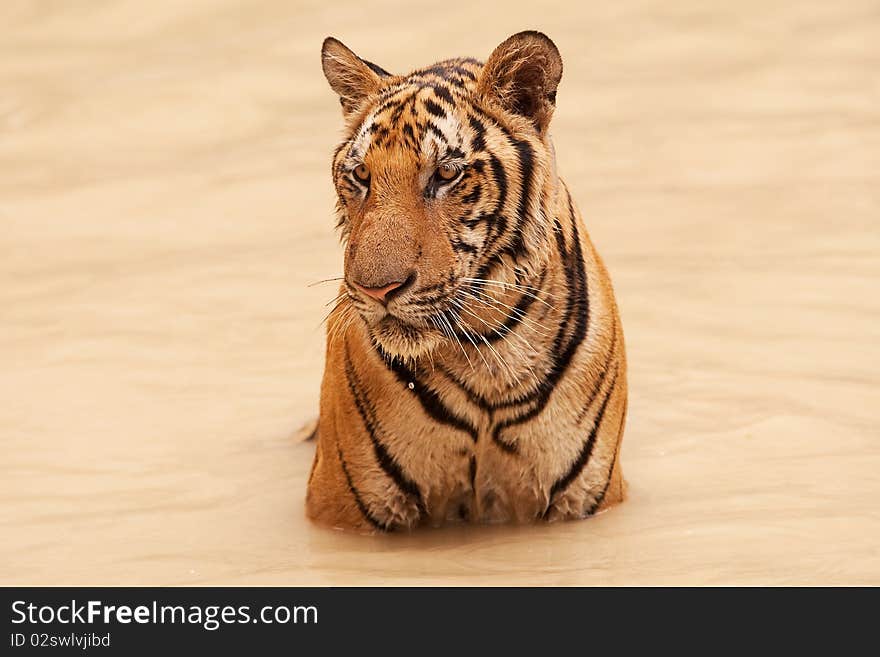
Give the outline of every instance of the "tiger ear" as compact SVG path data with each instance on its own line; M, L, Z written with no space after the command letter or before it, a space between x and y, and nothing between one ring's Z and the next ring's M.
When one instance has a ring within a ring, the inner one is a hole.
M376 92L381 84L381 78L391 76L387 71L359 57L342 43L333 37L327 37L323 42L321 54L323 72L331 87L339 96L344 115L348 115L360 106L361 102L368 96Z
M502 109L530 119L541 134L546 131L555 108L556 91L562 76L562 59L556 46L545 34L535 31L524 31L511 36L496 48L484 66L477 85L477 92L488 101L499 105Z

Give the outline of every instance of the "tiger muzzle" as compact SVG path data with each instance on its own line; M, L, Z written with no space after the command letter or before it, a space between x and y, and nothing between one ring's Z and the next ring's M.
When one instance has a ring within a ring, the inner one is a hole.
M419 251L418 246L410 236L410 231L398 221L390 220L378 220L372 222L350 240L346 254L346 278L350 285L367 297L386 306L393 299L398 297L411 287L417 277L416 263Z

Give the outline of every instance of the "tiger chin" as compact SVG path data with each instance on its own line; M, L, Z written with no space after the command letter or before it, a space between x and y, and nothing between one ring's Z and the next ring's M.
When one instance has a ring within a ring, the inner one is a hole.
M485 63L469 58L449 59L402 76L361 58L333 37L323 41L323 72L342 106L346 135L331 159L339 227L345 248L343 281L337 303L328 318L326 358L316 433L317 445L306 497L307 516L324 525L363 531L386 531L455 521L518 522L586 518L624 498L620 448L627 406L626 363L622 330L609 276L591 241L568 188L558 175L549 130L562 73L561 55L547 35L531 31L515 34L496 48Z

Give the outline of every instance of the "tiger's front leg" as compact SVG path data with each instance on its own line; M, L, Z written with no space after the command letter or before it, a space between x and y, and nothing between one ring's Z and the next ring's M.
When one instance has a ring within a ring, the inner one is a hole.
M329 432L322 431L309 480L306 499L307 514L312 520L331 527L367 532L386 531L417 526L422 519L423 509L420 498L409 496L382 480L382 476L364 463L357 457L343 451L341 443L349 442Z
M624 500L625 486L620 461L620 451L626 416L627 394L625 374L621 377L616 377L614 384L606 394L606 398L593 409L592 417L587 416L588 433L581 433L584 445L570 470L556 481L549 494L549 502L544 518L550 521L588 517Z
M466 518L469 512L471 459L470 438L460 432L451 432L425 422L416 395L387 368L361 329L355 327L328 347L326 368L322 388L316 452L308 484L306 505L308 517L326 525L363 531L382 531L413 528L424 523L439 524L450 518Z
M373 403L365 399L365 393L359 389L351 371L350 352L343 353L328 348L326 369L322 385L321 404L316 452L308 483L306 505L308 517L328 526L366 531L386 530L416 526L423 513L423 500L419 489L399 472L376 433L382 430L381 421L376 417ZM382 464L400 479L402 487L395 483L384 469Z

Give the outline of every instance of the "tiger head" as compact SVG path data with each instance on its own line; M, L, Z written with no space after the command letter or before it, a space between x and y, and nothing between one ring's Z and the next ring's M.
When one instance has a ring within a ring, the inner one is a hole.
M499 45L484 64L472 59L450 59L405 75L394 75L361 58L336 39L327 37L322 48L322 68L332 89L339 95L345 121L345 138L333 156L332 174L337 196L338 225L345 245L344 292L366 323L373 341L390 355L416 359L474 323L488 322L479 304L469 307L467 301L505 292L505 282L521 284L541 276L551 256L556 188L555 159L548 132L563 64L555 44L543 34L531 31L514 35Z

